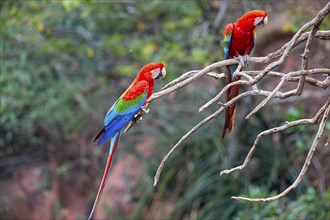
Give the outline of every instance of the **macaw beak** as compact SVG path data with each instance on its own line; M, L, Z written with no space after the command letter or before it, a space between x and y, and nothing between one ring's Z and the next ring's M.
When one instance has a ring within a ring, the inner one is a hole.
M268 17L266 16L263 21L263 26L265 26L268 22Z
M161 71L157 77L156 79L161 78L159 79L163 79L166 75L166 70L164 66Z

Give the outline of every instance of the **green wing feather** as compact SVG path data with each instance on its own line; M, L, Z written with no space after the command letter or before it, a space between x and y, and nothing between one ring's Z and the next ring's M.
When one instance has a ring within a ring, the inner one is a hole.
M125 114L139 110L145 101L147 96L147 91L145 91L142 93L134 99L132 100L126 100L122 99L122 97L120 98L115 106L114 110L120 114Z
M233 28L233 24L228 24L225 29L224 34L224 38L223 43L224 53L225 59L229 59L230 58L229 55L229 46L232 36Z

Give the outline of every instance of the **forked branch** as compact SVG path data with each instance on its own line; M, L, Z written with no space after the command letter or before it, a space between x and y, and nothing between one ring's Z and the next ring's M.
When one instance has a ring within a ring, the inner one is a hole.
M221 114L225 109L241 99L250 96L259 96L264 98L246 117L247 120L262 108L273 103L285 102L291 100L300 101L309 97L304 92L306 84L312 85L314 89L324 90L325 96L330 97L330 92L327 90L330 85L330 71L329 67L308 69L308 59L315 39L330 40L330 30L322 31L318 30L321 23L330 10L330 1L313 19L302 26L289 42L285 44L279 49L263 57L249 57L249 63L268 64L263 70L253 71L242 71L239 61L235 59L224 60L211 64L200 70L193 70L185 73L162 88L162 90L152 95L146 102L145 109L149 109L150 103L157 99L170 94L205 76L213 77L215 80L225 78L225 73L216 73L215 70L232 64L239 64L235 74L241 76L241 80L235 81L225 86L216 96L200 107L199 112L213 104L220 104L219 109L205 118L186 133L170 150L161 161L154 178L154 187L158 182L163 168L169 158L180 145L196 131ZM251 148L242 165L229 169L221 171L220 175L227 174L235 171L244 169L248 164L257 146L264 136L283 131L291 127L302 125L318 125L318 129L302 169L294 183L281 193L274 197L252 199L244 197L232 197L233 199L258 202L272 201L282 197L297 186L303 178L311 161L317 145L324 131L325 125L329 115L330 107L330 98L328 98L324 105L320 108L315 116L310 119L300 119L295 121L287 122L283 125L263 131L257 136ZM301 56L301 69L289 72L275 72L273 69L283 64L294 48L306 41L303 54ZM219 101L229 88L234 85L241 85L247 87L247 91L240 94L228 102L223 103ZM261 80L265 77L271 77L281 79L274 89L268 90L261 89ZM128 126L125 131L129 129L141 118L145 111L140 111ZM296 83L296 87L288 91L282 91L287 82ZM310 28L311 32L305 32ZM316 74L321 77L315 78ZM319 91L312 91L318 94Z

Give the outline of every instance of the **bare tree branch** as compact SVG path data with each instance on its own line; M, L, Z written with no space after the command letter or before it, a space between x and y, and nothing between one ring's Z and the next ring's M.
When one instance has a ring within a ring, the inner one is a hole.
M263 70L253 71L244 71L239 61L235 59L224 60L211 64L200 70L193 70L185 73L168 84L160 91L152 95L146 102L145 108L147 109L154 100L166 96L199 79L205 75L217 79L221 79L226 77L224 73L220 73L214 72L216 69L233 64L239 64L234 74L243 78L233 82L223 87L216 96L200 107L199 111L203 111L204 109L217 102L219 105L219 109L202 120L184 135L180 139L170 150L161 161L154 178L154 187L158 182L164 165L177 148L196 131L221 114L225 109L241 99L251 96L257 96L266 97L244 118L248 119L255 113L267 105L295 101L299 101L313 97L327 97L328 99L313 118L309 119L303 119L287 122L283 125L266 130L258 134L251 148L242 165L229 169L221 171L220 175L232 173L231 172L244 169L248 164L258 144L264 136L286 130L288 128L300 125L314 125L318 124L319 128L317 133L311 146L303 167L295 182L284 191L275 197L253 199L242 197L231 197L235 199L255 202L266 201L272 201L282 197L297 186L303 178L311 161L312 157L320 138L323 133L330 109L330 93L328 89L330 85L330 70L328 67L308 69L308 59L313 45L314 39L330 40L330 30L322 31L318 30L321 23L330 10L330 1L314 18L301 27L295 35L285 44L279 49L263 57L248 57L249 63L268 64ZM304 51L301 57L301 69L289 72L279 72L273 71L274 68L280 66L287 58L295 47L306 41ZM219 102L220 99L232 85L243 85L247 87L247 91L240 94L236 97L229 101L224 103ZM272 77L280 80L274 89L268 90L262 89L260 81L265 77ZM129 130L137 121L139 121L145 112L141 110L127 127L125 131ZM282 91L287 82L296 83L295 89L287 91ZM322 89L322 91L306 91L304 84L312 85L314 89ZM311 28L310 32L306 31Z
M239 61L235 59L230 59L211 64L202 70L195 70L187 72L183 74L178 78L174 80L165 86L163 88L160 92L155 93L147 100L146 107L147 108L149 107L152 101L161 97L168 95L173 92L187 85L196 80L202 76L206 74L214 77L221 78L226 77L223 75L218 75L210 71L214 70L214 69L233 64L239 64ZM270 62L282 55L284 51L288 46L288 42L280 49L275 52L271 53L264 57L250 57L249 60L250 63L257 63L261 64ZM330 31L317 31L315 37L322 40L330 40ZM129 123L124 132L126 132L135 124L136 124L145 112L144 111L140 111L133 120ZM295 47L306 40L310 34L310 32L306 32L300 36L296 42L291 49ZM262 73L260 70L259 75Z
M324 113L321 122L320 121L318 132L317 132L311 147L306 158L304 165L294 183L281 193L275 196L264 198L255 198L253 199L245 197L235 197L237 196L230 197L237 200L240 200L252 202L267 202L276 200L284 196L288 193L293 189L297 187L298 185L302 180L310 164L317 145L324 131L325 125L327 121L330 112L329 99L328 99L327 103L320 110L317 115L312 119L311 118L311 122L304 122L307 123L315 123L317 122L319 117L316 117L322 115L322 110Z
M312 119L303 119L297 120L290 122L285 122L285 124L281 126L272 128L264 131L258 134L253 145L244 161L242 165L229 169L224 170L220 172L220 175L227 174L231 173L235 171L244 169L247 165L253 155L254 152L261 139L265 136L270 134L277 133L281 131L285 130L291 127L294 127L300 125L304 125L315 124L328 106L329 106L330 102L330 98L329 97L326 103L317 113Z
M269 96L269 99L273 98L275 94L281 95L280 96L280 98L284 98L288 97L280 94L282 94L277 91L283 86L284 82L292 80L292 77L296 77L304 75L305 76L307 75L326 74L330 75L330 69L324 68L317 68L319 69L305 70L301 70L287 73L287 74L276 72L269 72L269 76L282 77L282 79L280 83L273 91ZM248 85L252 86L253 84L253 80L250 76L250 75L254 76L262 71L249 71L247 72L242 72L236 73L236 75L240 75L248 79L248 81L246 80L241 80L235 81L225 86L220 92L220 93L200 108L199 111L202 111L218 100L219 100L222 95L226 93L229 88L235 85ZM309 78L308 82L314 82L314 86L315 85L319 82L318 84L326 88L330 85L330 81L329 77L327 77L325 82L323 83L324 82L315 81L315 79L311 79Z
M325 16L329 13L330 9L330 1L318 14L316 17L304 25L293 37L289 43L289 45L285 50L280 58L276 61L270 64L265 68L263 72L256 76L254 81L253 84L257 83L260 79L266 75L270 70L284 62L285 58L293 47L297 40L303 33L305 30L313 25L313 29L308 38L303 56L303 69L307 68L307 60L312 41L320 24L323 20ZM246 119L248 119L261 108L265 106L267 102L271 99L275 92L261 102L251 113L246 116ZM303 87L305 78L303 75L299 81L297 89L292 92L292 94L299 94L299 89L300 91ZM284 83L285 82L281 81L282 85L278 85L278 87L276 87L277 91L283 86Z

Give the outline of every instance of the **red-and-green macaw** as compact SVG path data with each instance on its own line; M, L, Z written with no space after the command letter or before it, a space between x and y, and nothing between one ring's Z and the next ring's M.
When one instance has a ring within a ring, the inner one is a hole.
M95 138L94 141L98 140L98 146L104 142L109 138L111 138L110 145L110 149L105 169L101 183L92 209L90 215L88 219L90 220L104 188L112 163L115 152L121 136L123 127L130 122L139 111L141 109L145 111L149 111L143 108L146 101L152 94L154 86L154 79L164 78L166 74L166 69L162 63L155 62L146 65L142 68L137 76L133 82L129 87L112 106L106 115L104 121L104 126Z
M224 34L224 51L225 59L235 58L239 59L243 67L248 63L247 57L252 50L256 41L256 27L260 25L265 25L268 21L267 12L262 10L253 10L248 12L242 16L234 23L229 24L225 27ZM227 130L229 134L232 130L234 124L234 120L236 112L236 105L235 103L230 106L226 108L225 121L224 127L222 133L222 138L224 138ZM227 66L226 85L241 78L238 76L234 76L234 73L238 65L231 65ZM239 85L234 85L227 90L226 99L227 102L237 96L239 92Z

